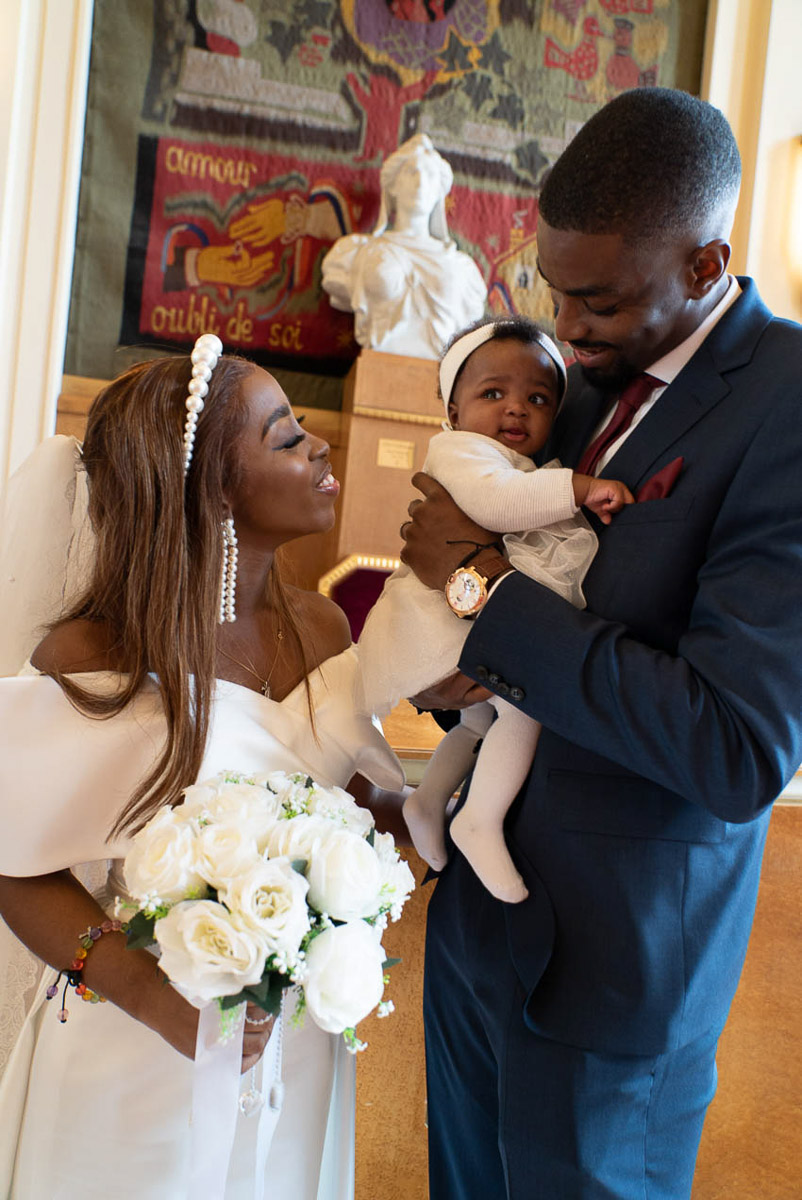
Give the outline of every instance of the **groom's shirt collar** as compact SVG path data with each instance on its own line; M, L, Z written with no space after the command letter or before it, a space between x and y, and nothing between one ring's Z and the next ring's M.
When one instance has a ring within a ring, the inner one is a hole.
M735 276L728 276L728 287L720 301L694 331L681 343L646 369L649 374L660 380L666 386L672 382L692 357L715 326L741 294L742 290ZM658 391L653 399L657 399L661 393Z

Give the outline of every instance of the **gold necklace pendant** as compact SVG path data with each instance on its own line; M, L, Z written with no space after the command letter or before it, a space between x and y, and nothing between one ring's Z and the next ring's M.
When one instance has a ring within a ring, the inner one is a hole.
M253 676L259 684L259 692L267 699L271 699L272 695L270 683L280 653L283 636L283 631L279 627L276 636L278 644L275 656L267 678L261 676L250 659L243 660L235 657L221 647L219 652Z

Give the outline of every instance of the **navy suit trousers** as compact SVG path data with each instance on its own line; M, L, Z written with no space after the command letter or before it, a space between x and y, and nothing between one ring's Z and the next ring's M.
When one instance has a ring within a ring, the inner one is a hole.
M429 1098L430 1200L688 1200L705 1111L715 1091L717 1029L679 1049L649 1057L604 1054L546 1039L532 1032L524 1022L524 993L511 965L502 905L482 887L461 855L454 856L437 886L429 908L425 979L426 1045Z

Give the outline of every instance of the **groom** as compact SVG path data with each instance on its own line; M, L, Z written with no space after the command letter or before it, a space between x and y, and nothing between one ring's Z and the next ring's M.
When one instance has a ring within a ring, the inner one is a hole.
M704 1115L716 1086L715 1052L746 954L771 803L802 760L802 619L802 328L771 316L750 279L728 276L729 237L740 181L739 155L730 128L717 109L684 93L652 88L625 92L588 121L552 169L540 197L538 265L554 299L557 335L576 357L549 451L570 466L624 480L643 499L598 528L599 550L586 579L587 610L579 611L488 553L489 595L465 644L459 675L428 698L430 706L453 706L489 688L544 725L533 768L507 822L508 843L531 894L520 905L503 905L489 896L456 850L438 882L429 910L425 998L432 1200L631 1200L688 1198ZM434 481L419 475L402 558L429 587L442 588L465 548L448 542L490 537L467 519Z

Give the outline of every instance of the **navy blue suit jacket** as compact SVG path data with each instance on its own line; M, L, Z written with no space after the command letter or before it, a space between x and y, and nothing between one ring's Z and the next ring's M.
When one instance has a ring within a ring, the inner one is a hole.
M742 294L602 472L633 490L679 454L685 466L669 497L629 506L599 531L600 547L586 579L587 610L579 611L520 573L498 586L466 642L459 668L476 680L490 671L525 694L518 706L544 725L531 774L508 819L508 843L532 894L525 903L505 907L510 951L528 997L524 1014L531 1028L552 1039L609 1052L651 1054L676 1047L724 1021L739 977L751 926L770 807L802 757L802 327L771 317L750 280L741 280ZM574 367L550 448L567 465L574 465L601 415L603 400Z

